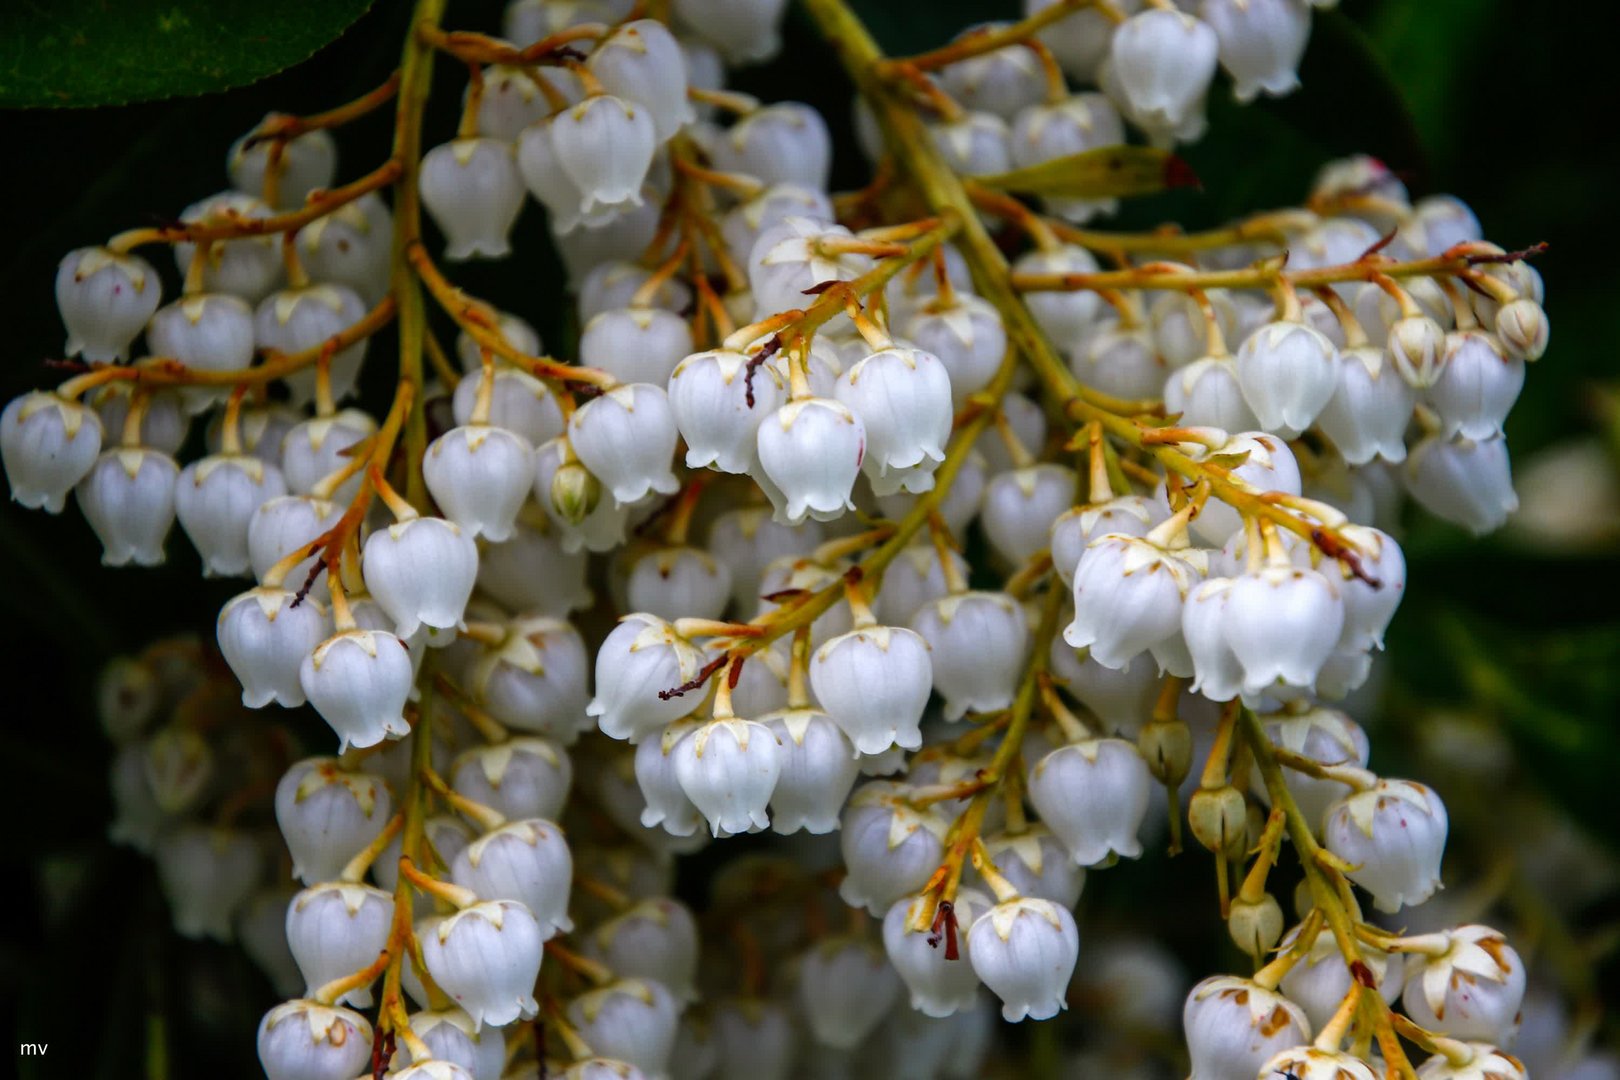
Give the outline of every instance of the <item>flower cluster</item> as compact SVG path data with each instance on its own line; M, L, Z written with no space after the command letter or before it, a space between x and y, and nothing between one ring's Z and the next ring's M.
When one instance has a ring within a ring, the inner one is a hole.
M245 581L219 612L215 640L234 684L193 645L168 645L107 671L102 715L116 743L114 836L154 856L181 934L241 940L289 999L264 1015L258 1053L270 1080L578 1078L839 1076L869 1052L884 1076L977 1076L1004 1021L1045 1020L1089 1000L1122 1032L1162 1033L1178 1005L1196 1080L1407 1075L1430 1077L1525 1077L1511 1050L1526 989L1525 964L1500 932L1468 921L1408 935L1363 917L1360 900L1401 920L1440 889L1450 817L1433 788L1372 773L1361 712L1406 581L1398 517L1403 496L1478 534L1499 527L1516 505L1501 426L1548 335L1540 277L1449 195L1418 199L1368 157L1330 163L1303 205L1202 234L1084 232L1129 192L1098 182L1048 189L1038 210L996 179L1114 154L1130 125L1158 147L1197 138L1218 67L1240 100L1292 90L1312 15L1304 0L1033 1L1023 23L973 29L931 54L884 59L839 0L807 5L868 93L857 118L878 169L862 192L829 193L830 135L815 109L725 91L725 71L778 49L781 0L516 0L499 38L417 22L400 72L396 156L340 187L332 128L387 102L392 87L316 119L271 116L229 152L231 190L193 204L177 222L69 253L55 283L75 376L5 407L0 442L14 499L58 514L72 495L114 565L158 565L176 520L210 576ZM1082 949L1074 912L1088 876L1162 846L1165 829L1212 851L1229 933L1257 970L1193 985L1153 942L1122 939ZM571 277L580 331L574 363L546 356L531 324L462 293L434 260L501 259L532 195ZM721 868L701 914L673 896L675 859L741 833L795 837ZM435 52L473 71L455 138L424 149L420 101ZM400 376L384 412L350 402L374 335L398 322ZM317 757L246 711L309 705L331 730ZM1306 875L1292 927L1268 884L1287 838ZM172 245L183 285L173 298L139 247ZM884 210L910 185L928 216L894 221ZM208 453L182 466L174 456L205 417ZM1017 237L1011 266L985 229L991 219Z

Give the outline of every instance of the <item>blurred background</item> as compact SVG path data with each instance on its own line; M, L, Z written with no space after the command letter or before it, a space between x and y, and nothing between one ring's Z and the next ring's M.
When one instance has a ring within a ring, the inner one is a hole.
M1620 348L1615 347L1620 146L1600 126L1620 104L1615 82L1599 75L1612 60L1611 37L1567 5L1488 0L1350 0L1318 16L1295 96L1239 109L1217 85L1206 139L1184 151L1204 186L1130 204L1122 228L1176 220L1191 229L1300 200L1321 163L1355 151L1382 157L1417 195L1452 192L1472 205L1490 238L1508 248L1550 242L1542 260L1553 345L1533 370L1507 428L1523 510L1508 528L1482 542L1414 513L1405 534L1411 583L1392 632L1382 699L1356 715L1372 731L1375 769L1434 782L1454 810L1448 906L1511 928L1538 981L1591 1003L1617 987L1616 771L1620 763ZM163 569L108 571L76 508L55 517L0 506L0 650L9 693L0 739L9 916L0 950L0 996L12 1002L14 1042L49 1042L48 1059L19 1061L25 1076L258 1076L250 1033L274 994L239 950L174 937L148 860L107 842L109 745L94 715L96 674L107 660L176 633L212 640L213 617L238 584L200 579L195 555L179 541ZM61 378L43 364L63 347L51 286L57 261L65 251L162 218L225 186L225 148L269 111L315 112L379 84L395 62L409 4L384 0L315 58L255 85L207 97L106 109L0 112L8 195L0 204L0 309L9 335L0 399ZM1094 874L1082 903L1084 935L1101 944L1121 921L1165 944L1194 975L1243 968L1219 921L1207 858L1200 853ZM735 86L768 99L805 99L825 112L839 142L834 187L857 187L867 175L849 132L849 86L800 13L792 13L783 56L739 75ZM460 283L536 324L551 349L568 355L570 306L534 206L518 222L515 261L458 268ZM1018 0L856 0L887 50L910 53L944 42L967 24L1017 16ZM343 179L386 157L389 123L382 113L340 134ZM441 63L427 140L452 134L464 75ZM1031 1071L1045 1071L1085 1038L1083 1021L1065 1033L1036 1024ZM450 25L498 31L499 2L452 0ZM390 337L373 344L369 401L391 380ZM295 721L323 753L330 734L311 716ZM681 882L701 902L706 867L700 860Z

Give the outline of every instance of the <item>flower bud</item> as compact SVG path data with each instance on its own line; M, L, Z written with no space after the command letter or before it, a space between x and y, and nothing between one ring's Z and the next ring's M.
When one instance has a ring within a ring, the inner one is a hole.
M1442 326L1428 315L1416 315L1401 318L1390 326L1387 341L1387 349L1400 375L1416 390L1425 390L1435 383L1446 347L1447 336Z
M1017 897L999 902L975 920L969 932L969 959L976 975L1003 1001L1002 1016L1008 1022L1049 1019L1068 1006L1064 997L1078 957L1079 939L1073 917L1067 910L1047 900Z
M680 1006L669 990L655 980L632 978L622 979L586 992L569 1003L566 1012L569 1021L596 1054L622 1062L651 1076L667 1075L674 1049ZM623 1074L602 1073L603 1080Z
M1191 1080L1233 1080L1261 1075L1262 1065L1278 1053L1307 1043L1310 1038L1310 1024L1298 1006L1281 995L1247 979L1231 976L1213 976L1197 984L1187 997L1183 1012L1184 1035L1191 1060Z
M691 912L677 900L666 897L645 901L597 926L586 940L585 947L588 953L605 964L622 978L643 978L657 981L683 1002L696 1000L695 979L698 956L697 928Z
M300 683L310 703L340 736L340 750L373 746L389 737L409 734L410 728L402 713L415 677L408 647L396 635L387 632L355 629L341 632L323 642L303 659L299 672Z
M1443 932L1444 951L1415 954L1409 965L1401 1003L1410 1018L1424 1028L1459 1040L1473 1040L1499 1045L1511 1045L1518 1030L1520 1008L1525 993L1526 969L1522 960L1500 932L1482 925L1469 925Z
M921 635L909 629L871 625L833 638L818 648L810 663L810 679L816 698L860 754L878 754L892 745L914 750L921 745L920 722L934 682L928 644Z
M1270 323L1248 335L1236 354L1238 380L1244 396L1265 429L1291 439L1309 427L1334 395L1338 380L1337 352L1329 338L1304 323L1283 320Z
M323 1005L309 1000L293 1000L275 1006L261 1020L258 1031L258 1055L268 1080L351 1080L369 1066L372 1052L373 1029L365 1017L349 1009Z
M672 748L676 778L687 796L708 821L713 835L738 834L765 828L770 823L766 808L781 770L780 749L775 735L764 724L726 717L702 725Z
M969 712L987 712L1010 706L1029 648L1029 629L1023 611L1012 597L1002 592L971 591L951 594L923 605L912 619L912 627L930 646L934 689L944 698L944 719L957 720Z
M676 632L670 623L649 614L633 614L624 617L599 648L596 660L596 695L585 710L610 737L638 742L691 711L695 703L677 694L662 699L659 692L675 690L696 677L704 662L703 652Z
M1404 435L1411 419L1416 396L1410 384L1394 368L1384 350L1362 345L1341 352L1337 360L1337 384L1333 396L1318 417L1318 423L1350 465L1363 465L1377 457L1394 464L1405 459Z
M1183 12L1154 8L1130 17L1114 31L1110 51L1111 68L1128 112L1154 128L1178 128L1197 112L1215 73L1219 48L1218 36L1209 25Z
M495 745L474 747L463 752L451 762L448 775L453 789L470 800L493 808L510 820L541 819L554 820L561 815L572 781L572 762L567 753L545 738L520 736Z
M1248 834L1246 805L1242 794L1229 784L1218 788L1200 787L1188 801L1188 822L1191 831L1200 844L1213 853L1229 858L1240 858L1247 846Z
M757 452L764 477L781 490L787 524L797 524L808 515L818 520L833 520L855 506L850 497L865 455L866 435L863 421L845 405L832 399L814 397L787 403L762 422L757 432Z
M292 900L286 912L286 935L289 946L306 983L305 996L312 998L323 985L368 967L387 944L394 911L394 899L389 893L367 885L331 882L305 889ZM369 1008L373 1001L369 985L352 989L339 998L337 1003Z
M803 1005L812 1037L822 1045L840 1049L854 1049L884 1020L900 991L900 980L879 949L857 938L832 938L812 945L799 963L799 1001Z
M254 318L255 347L290 354L321 348L331 338L354 325L366 316L367 307L356 292L344 285L319 284L276 291L257 304ZM367 339L363 339L330 356L329 375L332 398L339 401L353 394L367 347ZM286 375L283 380L290 391L292 404L299 408L315 398L317 376L313 365Z
M1091 739L1054 750L1038 761L1029 776L1029 797L1038 815L1060 840L1078 866L1095 865L1116 854L1128 858L1139 857L1142 850L1138 835L1149 805L1152 789L1151 776L1136 746L1122 739Z
M0 449L13 500L29 508L42 508L55 515L66 506L66 495L95 467L103 440L103 426L95 413L79 403L49 392L32 391L9 402L0 416Z
M1276 898L1269 893L1264 893L1258 901L1249 901L1240 896L1234 898L1231 903L1227 922L1229 935L1238 948L1258 962L1263 962L1281 937L1284 927L1284 916Z
M1141 728L1138 739L1138 748L1153 778L1165 786L1180 786L1190 773L1193 753L1192 733L1189 726L1183 719L1167 721L1151 720Z
M786 836L802 829L817 836L839 828L839 813L860 769L857 754L849 739L827 713L815 708L790 708L761 715L759 719L777 738L781 770L770 800L772 830Z
M586 216L603 209L642 205L641 189L658 143L652 111L609 94L596 94L554 116L550 126L555 162L580 191L579 213Z
M1234 80L1234 95L1239 102L1250 102L1262 93L1276 98L1291 93L1300 84L1296 73L1310 33L1310 8L1290 0L1204 0L1199 9L1200 16L1214 31L1219 42L1219 62Z
M88 362L127 360L129 348L158 307L161 299L161 282L155 270L140 256L100 247L86 247L71 252L60 262L55 281L56 303L69 335L63 350L68 357L81 356Z
M450 429L431 443L422 461L423 477L430 494L445 516L465 530L469 539L482 535L495 543L510 538L517 515L529 493L534 475L534 448L513 431L485 424L470 424Z
M680 433L664 389L647 384L631 384L615 387L578 408L569 419L568 436L580 462L602 481L619 504L635 503L651 491L666 495L676 493L680 486L669 466Z
M582 525L600 504L601 492L601 482L579 462L573 461L561 465L552 476L549 491L550 506L563 521L575 526Z
M851 906L864 906L874 917L885 912L895 901L918 891L940 863L947 822L935 811L914 808L907 802L905 786L880 780L860 787L851 797L843 815L840 844L847 873L839 888L840 897Z
M1513 488L1507 444L1501 436L1478 440L1463 438L1446 439L1434 434L1413 449L1407 461L1404 476L1407 489L1415 501L1438 517L1458 525L1477 536L1496 530L1518 509L1519 501Z
M446 918L419 938L424 962L433 980L472 1017L475 1032L480 1032L485 1022L497 1027L536 1015L538 1004L531 994L541 965L544 938L540 927L525 906L511 899L472 905Z
M262 867L260 846L254 837L236 830L184 824L158 838L152 853L176 931L186 938L231 942L234 938L233 917L257 886Z
M1195 576L1194 568L1152 540L1120 534L1110 534L1093 541L1086 549L1074 574L1075 617L1062 636L1074 648L1089 648L1091 658L1105 667L1128 671L1135 657L1179 632L1184 597Z
M1425 392L1425 400L1442 420L1441 432L1445 437L1462 436L1469 439L1484 440L1501 434L1503 423L1522 389L1525 377L1525 361L1507 356L1501 342L1493 335L1475 330L1447 334L1445 347L1435 379Z
M167 559L162 547L175 519L175 492L179 469L173 458L154 449L116 448L103 452L74 490L84 516L103 545L102 565L123 566L132 562L141 566L159 566Z
M1510 358L1532 362L1544 356L1550 334L1550 325L1544 310L1538 302L1528 297L1521 297L1502 306L1494 321L1495 334Z
M911 1008L931 1017L943 1018L972 1008L978 996L979 979L969 959L969 931L979 916L993 906L988 897L974 889L961 889L954 902L957 956L949 959L946 941L930 929L917 931L910 928L916 907L924 901L919 897L905 896L895 901L884 916L882 932L885 950L890 961L909 991Z
M392 813L392 801L387 783L375 776L343 769L337 758L309 758L292 765L277 784L274 801L277 824L292 857L294 875L307 885L338 880L347 864L381 834Z
M485 901L518 901L534 919L542 942L574 928L567 911L573 876L572 855L560 829L549 820L529 819L511 822L478 838L454 856L450 864L452 880Z
M1380 780L1373 788L1344 797L1327 809L1323 830L1324 844L1331 852L1357 868L1346 875L1369 892L1377 909L1389 913L1425 902L1441 884L1440 869L1449 823L1445 806L1431 788L1406 780Z

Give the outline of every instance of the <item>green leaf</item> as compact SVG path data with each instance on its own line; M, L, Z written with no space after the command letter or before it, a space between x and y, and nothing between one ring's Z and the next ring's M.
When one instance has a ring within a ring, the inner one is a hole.
M1090 150L1004 173L975 177L978 183L1010 191L1053 197L1076 198L1108 198L1151 194L1172 188L1196 186L1198 179L1184 160L1164 150L1147 147L1121 145Z
M210 93L254 82L302 61L333 40L370 7L371 0L6 0L0 13L0 107L78 107L121 104Z

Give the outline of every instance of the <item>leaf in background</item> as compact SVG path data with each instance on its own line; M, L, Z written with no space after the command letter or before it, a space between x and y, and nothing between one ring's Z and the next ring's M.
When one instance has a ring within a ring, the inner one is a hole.
M1151 194L1173 188L1198 186L1198 178L1184 160L1164 150L1147 147L1121 145L1090 150L1004 173L974 177L982 185L1020 193L1067 198L1108 198Z
M370 7L371 0L79 0L6 0L0 19L0 107L77 107L118 104L204 94L250 83L305 60L340 34Z

